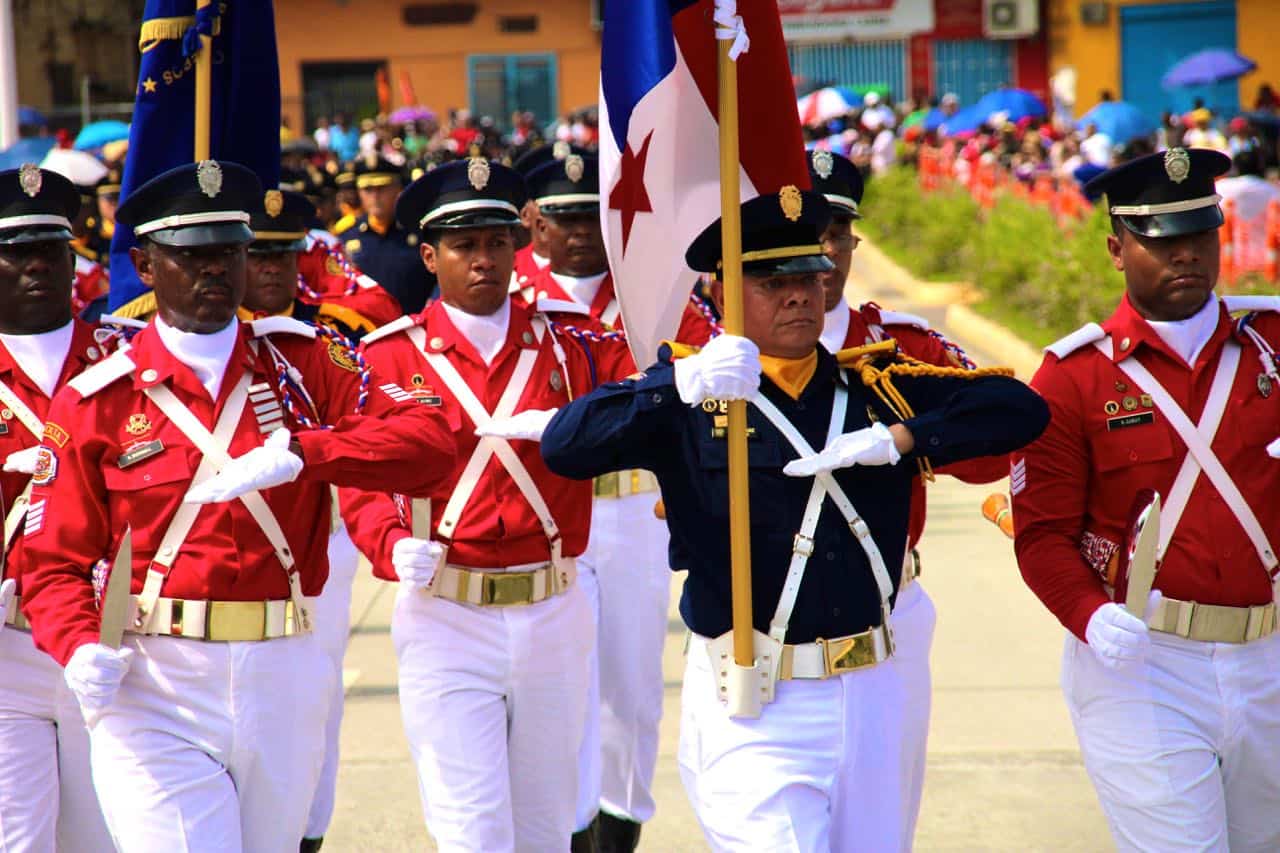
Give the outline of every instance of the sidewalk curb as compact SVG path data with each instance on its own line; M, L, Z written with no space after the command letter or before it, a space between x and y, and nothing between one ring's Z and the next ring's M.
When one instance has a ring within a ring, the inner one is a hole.
M946 310L945 323L956 336L964 340L980 341L984 350L996 357L999 366L1012 367L1018 378L1029 380L1042 363L1042 353L1009 330L997 323L979 314L965 305L953 304Z

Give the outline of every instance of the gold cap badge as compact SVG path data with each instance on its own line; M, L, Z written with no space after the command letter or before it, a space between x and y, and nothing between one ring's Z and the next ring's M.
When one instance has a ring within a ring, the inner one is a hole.
M202 160L197 166L196 174L198 186L203 193L210 198L216 197L221 191L223 180L223 176L220 164L214 160Z
M39 194L42 184L42 175L38 166L33 163L26 163L21 165L19 172L19 183L24 193L33 198Z
M569 143L563 140L559 140L554 143L552 151L554 159L559 160L563 160L567 158L571 152L571 147Z
M815 173L824 180L830 177L833 170L834 162L831 152L824 150L815 150L812 154L812 162Z
M779 191L779 202L784 215L788 220L795 222L799 220L803 207L803 199L800 191L795 185L786 185Z
M571 154L565 160L565 169L566 175L571 182L576 183L580 181L584 175L585 165L583 158L579 155L575 154Z
M1164 159L1165 170L1170 180L1177 184L1185 180L1189 175L1191 166L1189 154L1184 148L1173 148L1166 151Z
M490 167L488 161L481 157L472 157L469 162L467 170L467 176L474 189L478 191L482 190L486 187L490 177Z
M284 201L282 193L278 190L273 189L266 191L264 198L264 207L265 211L269 217L274 218L280 214L284 205Z

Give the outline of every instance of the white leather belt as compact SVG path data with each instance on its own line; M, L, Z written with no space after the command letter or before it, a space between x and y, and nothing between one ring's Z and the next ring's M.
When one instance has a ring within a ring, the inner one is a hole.
M21 604L21 600L20 596L15 596L9 608L6 612L5 625L19 630L30 631L31 627L29 622L20 610Z
M641 469L630 469L622 471L607 473L594 478L593 494L595 498L603 499L618 498L638 494L658 492L658 485L655 475L649 471Z
M514 606L538 603L568 590L576 580L575 561L571 558L562 558L559 571L550 563L531 569L519 571L479 570L447 564L437 571L431 585L432 594L436 597L479 606Z
M280 638L302 633L307 630L298 617L293 600L249 601L215 601L162 598L156 600L147 632L127 631L131 633L179 637L211 642L253 642ZM304 600L313 612L316 599L309 597ZM131 605L136 609L138 597L133 595Z
M1198 641L1239 644L1246 643L1268 636L1277 630L1275 603L1242 607L1211 605L1165 598L1148 624L1154 630Z
M822 679L877 665L888 659L893 651L893 642L890 634L883 625L861 633L833 639L822 639L809 643L783 646L779 675L779 680L802 679Z

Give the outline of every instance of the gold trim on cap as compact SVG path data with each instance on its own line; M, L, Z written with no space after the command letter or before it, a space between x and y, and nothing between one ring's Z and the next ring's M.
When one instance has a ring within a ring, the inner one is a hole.
M822 247L816 243L811 245L791 246L743 252L741 258L743 263L758 261L809 256L816 256L823 255ZM717 262L717 268L721 268L723 261Z
M253 231L253 237L255 241L292 241L300 239L306 236L306 231Z
M357 189L366 188L379 187L388 185L399 178L397 174L382 172L376 173L367 173L357 176L355 182Z

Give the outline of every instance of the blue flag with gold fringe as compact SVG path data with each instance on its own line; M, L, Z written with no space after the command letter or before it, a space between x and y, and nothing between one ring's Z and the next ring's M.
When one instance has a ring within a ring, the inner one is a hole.
M200 49L201 35L212 35L212 84L209 152L212 158L237 162L255 171L265 188L278 186L280 161L280 85L272 0L217 0L197 12L195 0L146 0L139 43L141 62L120 201L152 177L194 159L196 55ZM118 224L112 240L109 310L116 315L138 317L154 311L154 298L138 278L128 253L135 241L131 228Z

